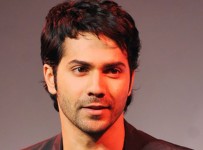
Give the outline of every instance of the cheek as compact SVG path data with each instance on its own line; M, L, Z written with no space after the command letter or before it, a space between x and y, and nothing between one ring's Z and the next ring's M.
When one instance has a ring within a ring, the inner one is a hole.
M118 100L120 105L125 104L126 101L128 96L129 90L129 80L127 77L126 80L120 80L119 82L111 84L112 87L109 89L112 89L111 94L112 92L112 95L117 102Z
M67 75L65 76L58 77L57 86L58 87L57 91L66 96L72 99L77 99L83 92L85 88L86 83L84 79L82 79L84 80L80 79L70 76Z

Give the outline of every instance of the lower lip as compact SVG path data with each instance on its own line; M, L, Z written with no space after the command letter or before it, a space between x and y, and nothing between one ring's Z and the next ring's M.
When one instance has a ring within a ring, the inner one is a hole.
M95 109L87 108L83 108L81 109L92 115L100 115L104 113L104 112L108 110L107 108L101 109Z

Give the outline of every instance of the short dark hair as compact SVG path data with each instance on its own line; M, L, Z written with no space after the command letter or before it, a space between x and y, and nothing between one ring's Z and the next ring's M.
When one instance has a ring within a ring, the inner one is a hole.
M133 18L115 2L110 0L75 0L73 1L67 1L57 5L51 9L46 17L46 21L41 36L41 58L43 64L48 64L52 67L54 74L56 83L57 68L63 56L63 50L62 45L66 37L73 38L77 38L78 34L83 32L95 34L97 36L102 35L106 36L116 42L120 49L127 52L128 61L130 69L130 76L132 73L138 66L138 60L140 48L141 46L139 37L139 33L135 25ZM49 93L51 97L54 102L54 107L58 112L57 96ZM130 95L127 100L125 110L126 111L128 106L131 102L132 98L132 95ZM44 86L48 93L47 86L45 82Z

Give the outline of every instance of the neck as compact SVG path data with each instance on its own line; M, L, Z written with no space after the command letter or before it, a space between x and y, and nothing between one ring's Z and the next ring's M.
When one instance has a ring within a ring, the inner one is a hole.
M120 115L120 116L111 127L109 127L107 131L99 136L95 138L95 137L88 134L82 131L72 124L64 115L61 111L59 111L61 120L62 131L63 141L63 149L66 150L113 150L122 150L124 142L124 134L125 136L124 123L123 114Z

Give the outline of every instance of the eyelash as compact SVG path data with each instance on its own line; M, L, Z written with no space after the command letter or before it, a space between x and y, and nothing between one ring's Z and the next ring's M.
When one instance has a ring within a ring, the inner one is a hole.
M115 74L121 73L121 69L117 68L109 68L105 70L104 73L108 73Z
M88 70L88 67L82 66L76 66L78 67L74 67L72 70L73 72L78 73L84 73L88 72L89 68Z

